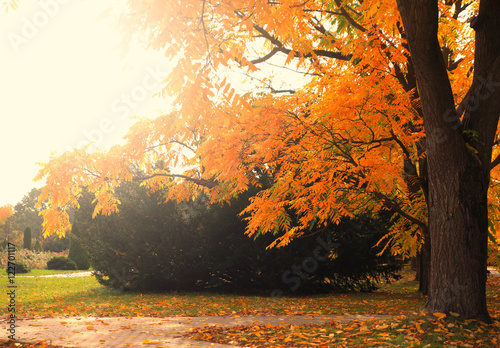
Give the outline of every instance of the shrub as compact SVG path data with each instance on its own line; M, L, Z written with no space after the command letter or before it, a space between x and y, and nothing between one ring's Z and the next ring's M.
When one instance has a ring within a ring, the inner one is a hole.
M19 274L26 273L30 272L31 270L29 267L22 263L15 263L15 274ZM7 273L9 271L7 267L6 269Z
M23 248L29 250L31 249L32 239L32 234L31 229L30 227L26 227L26 228L24 231Z
M31 269L27 266L22 263L17 263L16 266L16 273L27 273L31 271Z
M82 217L77 221L91 221L87 229L81 226L82 239L98 281L103 285L123 290L154 291L166 290L191 291L202 289L202 284L210 280L210 273L204 260L209 259L203 247L205 243L203 235L195 228L191 217L192 211L187 204L177 205L173 202L158 204L161 198L160 194L155 194L150 197L143 188L133 183L119 188L121 204L120 213L109 216L98 216L92 221L90 216L92 208L85 209L85 204L81 202L80 214L85 210L90 212L86 220Z
M16 250L15 257L15 263L22 263L30 269L47 269L47 262L52 258L56 256L68 256L68 250L60 253L48 252L36 252L24 249ZM0 253L1 263L1 267L3 268L7 267L8 257L8 250L4 250Z
M47 269L56 270L75 270L78 268L77 267L74 261L70 260L66 257L62 256L57 256L50 259L47 263Z
M72 230L70 236L70 242L69 253L68 258L73 261L74 261L76 265L78 270L87 270L91 267L88 258L87 253L82 244L80 239L79 224L75 221L72 227Z

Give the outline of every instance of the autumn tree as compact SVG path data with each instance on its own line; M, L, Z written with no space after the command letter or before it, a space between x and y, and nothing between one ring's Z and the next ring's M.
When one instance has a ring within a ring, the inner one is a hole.
M493 20L500 14L499 4L493 0L402 0L397 3L391 0L275 1L128 1L131 11L121 22L125 33L140 37L177 64L161 91L177 96L175 110L155 119L142 119L131 128L125 145L113 147L108 153L77 150L53 157L41 170L38 176L47 180L39 202L47 201L50 207L43 211L45 232L63 234L70 228L66 209L77 205L84 186L96 196L95 214L117 212L119 202L113 192L120 182L135 179L129 164L138 163L146 174L138 179L153 192L170 185L168 199L188 199L200 191L210 194L213 201L229 199L257 183L262 172L272 178L272 184L253 197L245 212L250 214L247 234L275 233L274 246L283 246L312 227L340 221L342 217L389 209L398 214L399 219L384 241L393 253L413 256L420 252L430 281L421 284L429 293L428 308L432 311L457 312L465 317L489 321L485 294L488 233L488 208L493 211L499 195L488 189L499 163L497 129L499 112L500 44ZM277 81L260 66L279 65L295 72L291 83L279 75ZM251 90L233 76L239 72L258 84ZM165 168L149 165L163 159ZM176 174L174 168L188 168Z
M15 211L11 205L6 205L1 207L0 208L0 228L2 231L2 238L7 239L9 238L11 230L11 223L10 219Z

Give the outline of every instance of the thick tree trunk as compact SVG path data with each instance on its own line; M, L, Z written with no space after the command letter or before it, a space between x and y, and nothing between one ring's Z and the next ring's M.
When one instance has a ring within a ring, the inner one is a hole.
M481 178L480 168L471 156L470 162L460 163L456 161L444 160L447 154L442 154L440 165L436 165L432 175L438 176L431 179L431 192L430 203L432 208L429 213L430 227L432 244L431 255L432 264L429 296L427 306L431 311L442 312L456 312L467 318L475 318L486 322L490 321L486 305L486 271L487 249L487 186ZM458 173L451 173L448 168L458 168Z
M427 309L436 312L456 312L467 318L475 318L487 322L491 321L486 306L487 220L487 195L492 148L500 111L500 88L493 92L495 82L500 74L500 39L498 34L497 19L500 15L500 0L481 0L479 15L474 25L477 32L474 88L480 86L462 122L456 111L453 94L437 37L438 21L438 0L397 0L402 19L416 75L423 113L428 165L429 199L429 227L431 242L431 271L429 295ZM490 89L488 97L480 91ZM481 81L493 81L490 85Z

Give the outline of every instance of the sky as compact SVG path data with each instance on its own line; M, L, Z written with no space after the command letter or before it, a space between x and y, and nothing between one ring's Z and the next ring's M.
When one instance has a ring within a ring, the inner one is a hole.
M122 37L113 24L114 17L124 0L22 0L19 10L6 12L0 7L0 128L0 144L2 151L2 167L0 171L0 206L17 203L34 187L40 187L44 182L34 183L33 179L40 168L36 163L43 163L48 161L52 153L60 154L73 148L82 147L90 143L92 147L108 147L120 142L132 122L131 117L137 115L151 117L170 107L168 101L152 96L161 90L161 83L168 74L170 64L160 53L145 49L141 43L134 43L130 52L124 58L119 47ZM103 15L108 7L114 8L112 15Z

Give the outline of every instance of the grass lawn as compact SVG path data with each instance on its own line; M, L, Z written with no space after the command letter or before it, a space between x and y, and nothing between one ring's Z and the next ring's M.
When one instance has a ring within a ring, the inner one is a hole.
M149 293L145 294L125 293L104 288L93 277L73 278L48 278L16 277L16 308L18 317L75 316L194 316L264 314L314 314L329 315L352 314L387 314L398 316L389 321L352 322L348 324L333 323L329 325L293 327L255 326L235 329L219 328L200 329L190 334L193 338L258 347L285 347L311 346L312 342L324 347L333 346L356 347L374 346L387 347L391 346L406 347L416 346L441 347L500 347L500 322L496 321L493 325L483 325L474 321L458 321L452 316L440 318L426 315L421 311L426 299L416 291L417 283L412 280L413 275L406 271L400 281L383 286L375 293L351 293L289 298L270 298L266 296L250 296L190 293ZM491 316L500 319L500 278L488 280L488 306Z
M270 298L266 296L227 295L204 293L126 293L102 287L93 277L71 278L46 278L16 277L18 287L17 294L18 315L22 317L71 316L87 315L88 316L185 316L265 314L320 314L324 315L341 314L407 314L417 311L423 307L425 298L416 291L417 284L407 277L399 282L383 286L381 290L374 293L356 293L295 297Z

